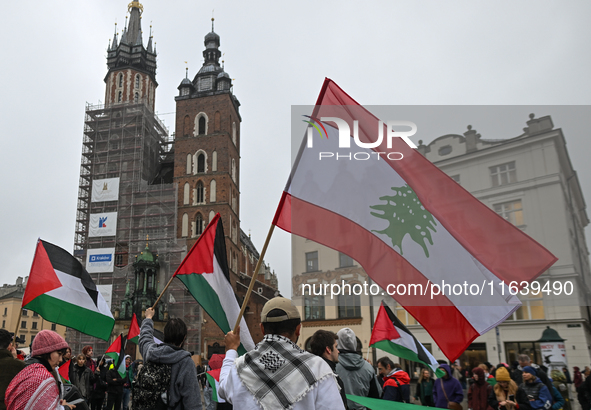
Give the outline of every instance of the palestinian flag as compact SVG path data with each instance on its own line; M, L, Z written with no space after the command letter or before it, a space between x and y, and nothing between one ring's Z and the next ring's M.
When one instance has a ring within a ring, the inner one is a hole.
M236 296L229 279L229 272L225 242L225 237L219 212L210 222L173 275L180 279L195 299L225 334L232 330L240 311ZM242 354L254 348L254 343L250 334L244 318L241 318L240 327L240 337L242 345L237 353Z
M71 364L71 360L68 360L68 361L58 368L58 372L62 381L62 382L70 384L71 382L69 376L69 372Z
M223 403L226 401L218 397L219 381L219 380L221 369L220 367L219 369L211 370L207 372L206 371L206 376L209 383L212 388L212 400L219 403Z
M315 107L308 118L320 125L307 128L272 224L287 231L344 253L359 263L371 278L387 293L395 285L396 294L392 296L422 325L449 359L454 361L476 339L507 319L522 305L519 298L510 294L509 283L515 281L522 287L552 266L557 258L537 242L477 199L416 150L407 135L421 129L421 124L389 120L412 120L412 118L384 118L382 122L359 104L330 79L326 79ZM302 115L294 116L293 121L302 124Z
M105 340L109 339L114 323L114 319L107 304L89 275L80 262L64 249L39 239L22 303L22 307L38 313L46 320L72 328L86 334Z
M439 364L429 351L419 342L394 314L388 306L382 303L378 312L371 336L370 343L370 347L378 348L399 357L426 365L439 377L444 377L444 372L439 369Z
M125 359L125 347L126 337L120 334L115 340L109 347L105 353L108 356L113 359L114 366L117 370L121 377L124 377L126 372Z
M135 312L132 317L131 322L130 328L127 336L127 340L132 342L138 345L139 341L140 327L139 327L137 319Z

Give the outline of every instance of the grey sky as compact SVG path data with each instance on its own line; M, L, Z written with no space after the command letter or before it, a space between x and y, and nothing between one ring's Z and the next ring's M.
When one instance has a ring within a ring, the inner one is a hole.
M215 8L215 31L220 35L226 70L234 80L234 92L242 104L241 191L241 226L261 249L290 168L290 107L294 104L314 104L325 76L331 78L360 103L377 105L444 104L591 104L591 58L588 52L590 3L585 1L519 1L515 2L423 1L375 1L363 3L348 1L249 2L179 1L169 2L145 0L142 24L146 43L151 21L158 54L156 108L170 131L174 132L174 99L187 62L191 80L202 64L203 37L211 28L211 14ZM37 237L72 251L85 103L104 101L104 77L106 73L106 50L117 20L119 32L123 27L128 1L57 1L3 2L0 6L0 31L3 42L0 72L0 119L3 160L0 167L4 180L1 199L0 240L0 285L28 275ZM590 163L586 157L591 144L585 130L554 117L554 125L564 127L571 158L588 199L591 192L589 181ZM279 274L282 293L290 294L290 235L276 229L266 259ZM485 138L509 138L520 134L527 116L505 135L488 135L486 126L469 121ZM440 133L464 133L466 123ZM553 112L535 112L538 116Z

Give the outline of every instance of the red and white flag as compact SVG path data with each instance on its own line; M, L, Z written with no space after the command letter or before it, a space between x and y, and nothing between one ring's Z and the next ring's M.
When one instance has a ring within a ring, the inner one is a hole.
M313 131L302 143L273 222L277 226L289 232L315 241L346 254L358 261L373 280L385 290L390 285L405 285L399 290L416 288L412 293L392 295L429 333L447 357L453 361L478 337L504 321L521 305L519 299L509 293L509 287L498 283L532 281L558 260L542 246L487 207L407 144L403 138L387 138L386 118L383 123L362 107L331 80L326 79L310 121L322 126ZM443 281L449 285L460 284L462 289L459 295L447 290L445 296L434 294ZM347 143L335 118L347 123L351 131ZM378 131L382 131L382 142L368 149L378 138Z

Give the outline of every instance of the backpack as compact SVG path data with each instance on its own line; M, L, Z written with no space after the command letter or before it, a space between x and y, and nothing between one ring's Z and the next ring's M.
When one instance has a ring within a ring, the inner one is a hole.
M168 395L171 379L171 369L172 365L148 362L147 361L140 370L132 384L132 408L135 410L167 410Z

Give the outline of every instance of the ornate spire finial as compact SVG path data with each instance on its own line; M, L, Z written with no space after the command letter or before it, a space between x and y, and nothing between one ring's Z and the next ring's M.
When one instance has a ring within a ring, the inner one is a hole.
M149 235L146 235L146 248L148 248L149 244Z
M212 25L212 32L214 32L214 9L212 9L212 19L211 17Z

